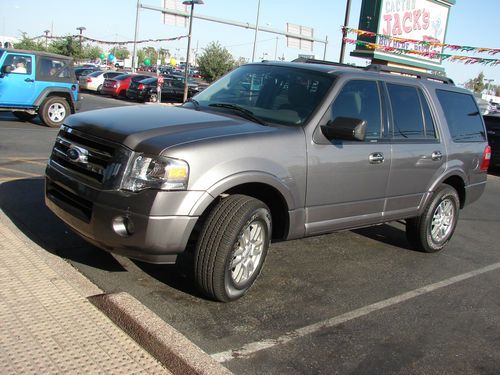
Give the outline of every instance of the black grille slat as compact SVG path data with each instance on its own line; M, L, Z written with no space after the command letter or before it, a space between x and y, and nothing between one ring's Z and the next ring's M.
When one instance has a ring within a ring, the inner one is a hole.
M88 223L90 222L92 213L93 206L92 202L78 196L56 184L49 181L46 188L47 197L59 206L64 209L70 212L75 216Z

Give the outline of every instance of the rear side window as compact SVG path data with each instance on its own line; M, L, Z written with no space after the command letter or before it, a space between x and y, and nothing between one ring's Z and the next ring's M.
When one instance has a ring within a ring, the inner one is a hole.
M436 90L438 98L446 118L453 141L458 142L485 141L486 139L483 123L481 119L481 115L473 96L468 94L444 90Z
M72 78L71 65L71 61L56 58L41 56L38 63L38 74L37 79L42 80L52 81L65 80Z
M429 107L421 90L415 87L388 83L387 85L393 114L393 139L436 139L436 134Z

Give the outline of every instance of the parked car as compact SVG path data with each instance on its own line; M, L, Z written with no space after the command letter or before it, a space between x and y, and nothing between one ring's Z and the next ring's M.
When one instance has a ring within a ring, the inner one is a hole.
M139 81L148 78L152 77L147 75L127 74L122 74L113 78L109 78L104 81L101 91L102 94L109 95L116 97L126 97L126 92L129 87L132 80Z
M31 120L38 115L44 124L51 127L59 127L68 115L77 111L80 105L80 95L74 72L72 59L66 56L35 51L0 49L0 111L11 111L19 119L23 121Z
M88 67L76 67L74 68L75 76L78 82L81 76L85 76L89 74L100 70L100 69L96 67L92 67L86 66Z
M85 76L81 76L79 80L80 88L83 90L94 91L100 93L105 79L109 79L123 74L122 72L112 71L96 71Z
M380 224L395 220L405 220L408 241L417 249L430 253L440 251L449 243L456 228L460 209L480 198L485 189L490 153L484 123L473 95L467 90L456 87L449 78L377 65L360 68L339 64L307 60L303 62L266 62L243 65L218 80L181 107L131 106L85 112L68 118L59 133L47 165L45 200L51 210L84 238L107 251L151 263L174 263L179 259L192 259L193 276L200 290L213 300L232 301L247 293L261 271L272 239L279 241Z
M485 122L487 134L488 142L491 148L491 154L490 169L498 169L500 166L500 115L488 115L483 117Z
M158 78L147 78L135 84L130 84L126 94L129 99L138 101L139 102L158 102ZM161 96L162 100L182 100L184 93L184 81L179 79L174 79L165 77L161 89ZM190 85L188 87L188 97L192 97L199 92L198 86Z

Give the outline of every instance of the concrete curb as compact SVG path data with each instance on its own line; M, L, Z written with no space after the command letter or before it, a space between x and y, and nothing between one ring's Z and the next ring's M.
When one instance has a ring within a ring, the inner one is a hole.
M102 311L116 324L170 371L175 374L195 374L214 375L233 374L179 332L169 325L128 293L122 292L114 294L104 294L88 297L89 301Z

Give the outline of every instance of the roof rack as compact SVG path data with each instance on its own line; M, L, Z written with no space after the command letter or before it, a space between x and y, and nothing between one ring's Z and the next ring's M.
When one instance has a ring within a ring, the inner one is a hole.
M307 58L300 57L293 60L291 62L302 63L318 64L325 65L339 66L343 67L358 68L357 66L348 64L334 62L330 61Z
M363 69L369 71L388 73L394 73L399 74L405 76L409 76L414 77L418 79L425 79L431 81L439 82L455 86L454 81L450 78L433 74L416 71L408 69L394 67L390 67L385 65L377 64L370 64Z

